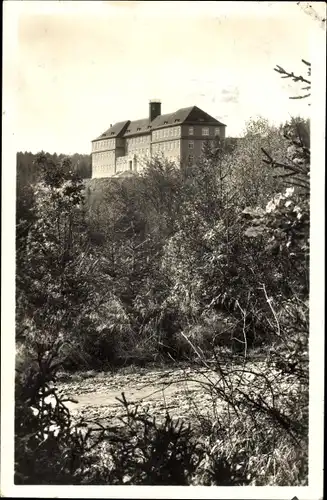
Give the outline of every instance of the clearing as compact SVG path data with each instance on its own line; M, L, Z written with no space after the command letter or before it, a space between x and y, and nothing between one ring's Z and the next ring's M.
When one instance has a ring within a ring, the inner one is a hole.
M210 370L191 367L182 368L177 366L171 369L163 368L131 368L127 374L125 369L116 373L106 372L87 372L59 378L58 388L62 394L76 401L65 403L74 419L84 418L91 423L99 419L102 423L109 418L116 418L124 415L124 409L117 399L124 393L128 402L137 404L141 407L148 406L150 410L150 414L159 418L164 416L167 409L173 418L180 418L187 422L198 421L200 417L208 417L213 415L214 403L205 385L209 383L214 384L218 377L216 373Z

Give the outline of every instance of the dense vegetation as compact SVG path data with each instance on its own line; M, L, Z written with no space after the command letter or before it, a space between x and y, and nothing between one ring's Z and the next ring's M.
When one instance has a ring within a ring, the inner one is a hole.
M142 174L126 178L83 181L69 159L53 159L42 153L33 164L36 174L18 191L17 232L17 276L16 479L17 483L98 484L267 484L284 485L307 484L308 399L309 197L310 147L308 122L296 118L278 129L261 119L248 124L244 137L231 149L222 141L206 146L202 158L195 167L180 167L166 160L153 159ZM169 416L160 425L150 416L131 409L124 399L127 422L123 427L103 431L99 438L72 425L69 414L53 386L57 370L112 369L128 363L144 363L157 360L169 362L184 360L215 369L221 381L206 388L212 396L213 408L219 400L226 405L226 412L209 422L202 436L172 422ZM99 449L106 464L99 466Z

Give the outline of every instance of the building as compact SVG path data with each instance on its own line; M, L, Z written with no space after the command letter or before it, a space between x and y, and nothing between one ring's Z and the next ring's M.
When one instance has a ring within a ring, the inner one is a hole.
M92 178L110 177L125 171L141 171L151 157L162 156L175 161L193 162L201 155L203 143L208 140L212 140L217 136L225 138L225 125L195 106L180 109L174 113L166 114L161 114L161 104L159 100L151 100L149 104L149 113L148 118L132 121L125 121L114 124L98 138L92 141Z

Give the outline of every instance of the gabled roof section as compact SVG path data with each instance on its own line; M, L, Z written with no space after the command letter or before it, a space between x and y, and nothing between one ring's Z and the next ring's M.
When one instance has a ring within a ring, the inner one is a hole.
M123 136L127 137L141 134L150 133L153 127L148 117L144 119L134 120L135 121L130 121L128 126L125 130Z
M128 121L122 121L124 122L119 122L115 124L98 137L92 141L92 142L103 139L113 138L122 136L123 134L130 122Z
M127 121L119 122L114 125L92 142L103 139L119 137L127 137L149 133L153 130L172 126L184 123L197 124L211 124L219 126L227 126L195 106L190 107L182 108L173 113L165 114L157 116L152 122L147 118L131 121Z
M196 106L191 106L193 107L182 108L173 113L157 116L154 121L153 119L152 126L153 129L162 128L179 124L186 123L207 123L214 124L218 126L226 126Z
M182 108L173 113L161 115L157 117L152 121L152 125L153 129L160 128L167 126L170 126L183 123L187 118L191 111L192 111L193 107L189 107L185 108Z
M193 106L193 107L187 118L186 122L195 123L210 123L214 124L218 126L227 126L196 106Z

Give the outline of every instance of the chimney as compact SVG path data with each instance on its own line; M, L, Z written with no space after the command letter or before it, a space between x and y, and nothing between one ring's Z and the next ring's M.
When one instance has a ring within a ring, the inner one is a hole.
M151 99L149 103L149 118L151 122L156 118L156 117L161 115L161 104L160 100L156 99Z

